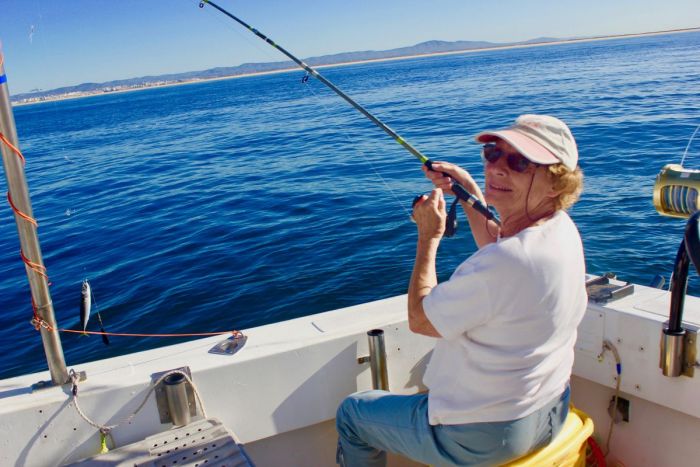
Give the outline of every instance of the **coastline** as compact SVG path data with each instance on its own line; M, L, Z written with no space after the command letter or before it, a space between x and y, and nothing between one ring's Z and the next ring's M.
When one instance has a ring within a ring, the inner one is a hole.
M650 32L588 37L508 45L419 54L342 62L312 66L316 69L335 67L351 66L361 64L393 61L441 56L525 48L548 46L564 45L568 44L652 36L683 33L700 32L700 27L696 28L689 28ZM11 106L16 107L68 100L86 98L104 95L143 91L149 89L170 87L214 81L234 79L291 72L300 70L300 67L295 64L289 67L270 71L248 73L212 78L196 78L188 80L141 85L126 89L92 91L70 95L59 95L40 100L25 102L14 102Z

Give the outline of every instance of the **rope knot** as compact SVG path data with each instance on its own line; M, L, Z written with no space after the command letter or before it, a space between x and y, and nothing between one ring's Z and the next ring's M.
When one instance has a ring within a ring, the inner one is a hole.
M30 324L38 331L42 328L46 329L50 331L53 329L50 326L47 322L37 315L30 320Z
M73 397L77 397L79 376L77 372L73 369L72 368L69 372L69 377L72 384L72 388L71 390Z

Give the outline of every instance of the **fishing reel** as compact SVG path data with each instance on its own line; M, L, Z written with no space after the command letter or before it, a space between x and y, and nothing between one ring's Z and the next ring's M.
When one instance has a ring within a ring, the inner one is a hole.
M457 212L456 208L459 202L459 198L455 197L448 211L446 222L445 231L443 236L448 238L453 237L456 233L458 224L457 217ZM423 195L418 195L413 199L412 204L413 209L417 203ZM411 215L411 221L413 218Z

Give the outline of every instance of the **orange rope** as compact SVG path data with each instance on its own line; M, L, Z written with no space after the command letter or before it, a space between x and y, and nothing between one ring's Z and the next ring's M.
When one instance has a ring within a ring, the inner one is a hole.
M119 333L107 332L87 331L67 329L59 328L58 331L63 332L96 335L118 336L135 337L184 337L207 336L211 336L228 334L232 334L235 336L240 334L240 332L235 330L228 331L197 333L177 333L155 334L133 333Z
M35 272L48 280L48 276L46 273L46 267L40 264L33 262L27 258L24 254L22 250L20 250L20 255L23 261L29 268Z
M10 143L10 141L3 135L5 134L0 133L0 140L4 143L21 159L23 166L27 163L26 162L25 157L24 157L19 149Z
M52 285L48 281L48 277L46 267L38 263L33 262L27 258L20 248L20 255L22 260L28 268L47 280L48 285ZM8 190L7 195L7 199L9 204L16 215L33 225L36 229L38 226L38 222L33 218L19 209L13 202L10 192ZM26 165L26 159L18 148L11 144L4 134L0 133L0 141L9 147L20 159L23 167ZM38 318L36 306L32 297L32 304L34 315L33 322L38 331L41 324L37 319ZM4 58L0 51L0 66L2 65Z
M32 295L31 300L33 312L33 317L32 323L37 331L41 328L39 322L41 319L39 315L38 314L38 310L33 296Z
M7 199L13 211L19 216L36 227L38 227L38 223L35 219L19 210L14 204L10 194L8 190L7 195Z
M196 333L163 333L157 334L135 333L118 333L76 330L60 328L56 331L62 332L82 334L97 335L132 337L193 337L214 336L218 335L231 334L235 337L243 335L240 331L234 330L214 332ZM32 320L32 325L38 330L42 327L50 331L55 330L44 320L35 314L34 320Z
M38 226L36 220L19 210L14 204L10 194L8 190L7 195L8 202L15 213L32 224L36 227ZM26 160L19 149L10 143L8 139L0 132L0 140L4 143L19 157L22 162L22 166L26 166Z

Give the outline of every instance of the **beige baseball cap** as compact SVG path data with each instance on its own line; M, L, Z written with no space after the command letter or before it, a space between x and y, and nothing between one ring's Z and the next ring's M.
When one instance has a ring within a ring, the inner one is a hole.
M552 116L527 114L518 117L514 125L506 129L482 132L475 136L476 141L480 143L492 142L499 137L510 144L529 160L536 163L547 165L562 163L568 170L572 171L576 169L578 161L578 152L575 140L568 126L560 120Z

